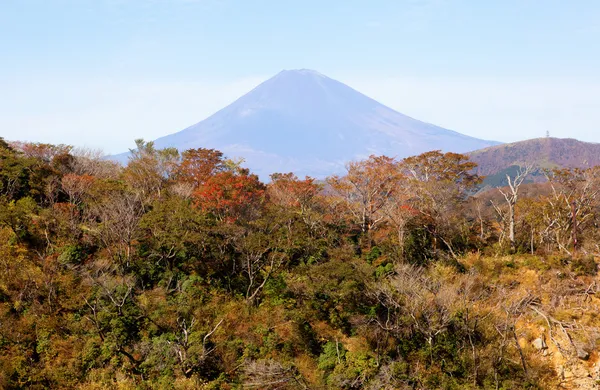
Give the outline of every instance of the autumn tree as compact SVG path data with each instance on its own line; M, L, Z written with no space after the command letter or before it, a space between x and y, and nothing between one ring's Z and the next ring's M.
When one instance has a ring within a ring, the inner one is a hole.
M371 233L385 218L384 209L397 186L398 173L395 160L385 156L376 156L372 155L367 160L348 163L346 175L342 177L334 176L328 179L328 183L335 194L339 199L345 210L359 226L362 232L367 238L368 247L372 240Z
M51 163L56 160L59 160L65 156L68 156L72 150L72 146L62 144L56 145L43 143L23 142L13 142L11 146L22 153L26 157L42 161L46 163Z
M300 179L295 175L291 173L284 174L276 173L271 176L271 181L267 187L267 193L270 203L276 205L283 211L290 211L304 223L309 229L309 234L315 233L317 228L322 225L322 216L325 206L321 192L323 185L317 184L314 178L308 177L304 179Z
M291 390L294 389L309 389L295 367L283 364L277 361L270 359L264 359L256 361L249 361L243 367L245 386L251 388Z
M129 185L131 189L139 194L141 199L145 204L160 196L168 180L172 178L179 159L179 152L174 148L156 149L153 142L147 142L142 139L136 141L136 148L129 151L131 154L127 167L123 170L123 178Z
M31 172L30 167L34 164L34 160L30 158L26 158L23 154L14 149L0 137L0 195L5 196L8 200L25 196L29 189L29 179Z
M297 209L300 214L304 214L308 212L314 204L314 200L322 187L317 185L314 178L308 177L302 180L292 173L276 173L271 175L271 182L268 186L268 191L271 201L285 207L289 207Z
M216 174L227 170L229 165L225 159L222 152L212 149L199 148L197 149L190 149L183 152L181 161L177 167L176 172L176 176L177 180L186 182L191 184L194 188L198 188L206 184L207 180Z
M194 191L193 196L196 206L202 210L211 214L219 221L226 221L233 222L241 219L248 220L257 216L263 202L265 191L265 186L260 181L256 175L250 174L247 169L235 169L216 173L212 176L201 186Z
M457 290L450 285L443 285L437 282L427 275L425 270L413 265L403 264L397 266L395 274L389 277L386 283L376 288L375 293L378 300L387 311L385 322L378 322L379 326L394 332L400 332L401 328L405 326L404 319L417 331L424 335L430 347L431 353L436 337L447 330L452 320L454 307L458 302Z
M411 204L412 193L405 177L400 174L399 173L396 187L389 197L382 210L389 225L395 229L397 238L397 244L399 249L400 255L404 255L404 247L407 229L410 222L414 217L418 215L418 212Z
M181 198L177 196L168 196L153 203L150 211L144 214L140 221L140 241L145 250L145 257L151 261L142 264L146 278L151 279L164 269L174 273L182 270L189 271L194 270L203 274L209 274L207 268L211 266L209 253L211 249L210 226L205 217L198 209L193 207L191 200ZM203 258L203 262L194 262L189 259Z
M92 188L96 179L94 176L86 175L67 174L62 177L61 182L63 191L66 193L69 199L69 202L77 206L81 205L87 195L89 195Z
M20 241L26 241L31 239L32 233L34 226L33 222L34 212L38 206L32 198L28 197L24 197L16 201L11 201L7 202L0 199L0 227L7 227L12 230L16 238Z
M454 153L443 153L439 151L430 151L417 156L409 157L401 161L399 170L407 179L406 183L412 193L411 202L412 207L424 218L424 228L434 237L434 250L437 240L441 240L453 256L457 257L452 241L460 224L453 218L460 216L461 207L464 201L469 194L482 179L471 171L476 167L476 163L469 161L468 156Z
M518 211L521 216L521 221L519 230L524 239L527 238L530 253L533 254L538 246L538 244L544 244L544 235L543 233L546 227L544 223L544 215L543 211L546 206L543 197L531 197L522 199L519 204ZM550 242L546 242L547 246Z

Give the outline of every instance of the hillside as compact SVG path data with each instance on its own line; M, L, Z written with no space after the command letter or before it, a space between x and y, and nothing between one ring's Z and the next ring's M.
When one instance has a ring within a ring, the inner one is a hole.
M527 184L519 201L513 250L507 240L506 225L487 205L492 198L502 207L498 192L491 191L476 198L463 196L475 185L460 158L429 154L412 165L414 176L381 173L398 172L401 162L375 157L350 165L348 175L330 179L327 193L314 180L281 174L267 184L213 152L186 153L181 161L168 160L150 144L141 144L126 168L61 145L19 143L11 145L0 140L0 389L166 389L365 390L418 389L594 389L600 379L598 257L600 214L600 175L590 175L578 190L557 195L584 199L588 207L579 209L577 244L572 243L570 202L555 202L554 193L531 198Z
M335 173L344 173L344 162L365 158L372 154L382 154L401 158L436 149L462 153L498 144L496 142L481 140L414 119L391 109L366 96L344 84L311 70L302 69L280 72L231 104L208 118L179 132L155 140L157 148L174 147L180 150L195 148L216 148L232 158L244 158L248 167L265 179L273 172L294 172L300 176L309 175L320 178ZM127 153L116 157L122 162L126 161Z
M485 176L496 177L500 180L517 166L527 165L531 164L540 169L551 169L556 167L583 168L600 165L600 144L583 142L573 139L545 138L539 138L514 143L498 145L479 150L469 153L470 159L478 164L477 173ZM542 176L538 171L537 177Z

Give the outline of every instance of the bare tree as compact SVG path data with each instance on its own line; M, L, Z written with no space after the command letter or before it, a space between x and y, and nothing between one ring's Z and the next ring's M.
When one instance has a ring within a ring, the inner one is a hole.
M195 316L188 320L180 316L177 320L177 324L180 332L176 336L174 341L170 343L181 366L181 370L187 378L191 377L193 373L201 369L215 349L215 347L211 347L209 343L210 338L220 327L224 320L223 318L210 330L206 333L202 339L201 349L195 348L192 333L196 332L197 322Z
M108 160L105 155L101 150L97 150L86 148L74 148L71 152L73 159L73 173L77 175L89 175L101 179L116 179L121 172L121 168L119 164L113 161Z
M139 195L128 191L111 191L106 193L101 201L91 206L87 217L93 227L91 232L97 236L103 246L115 255L124 260L127 268L131 259L133 243L139 232L139 222L143 215L144 211Z
M376 320L379 326L386 331L402 332L408 324L415 330L423 335L427 341L430 351L430 358L433 363L433 347L436 337L447 331L457 306L461 302L456 285L444 283L429 276L425 269L407 264L401 264L396 267L396 275L391 276L386 283L375 288L375 295L381 305L387 309L387 317L384 322Z
M508 209L506 213L501 210L492 200L492 204L501 218L503 223L508 224L508 237L512 251L514 251L516 247L515 238L515 210L518 199L519 189L526 178L532 172L533 167L532 165L520 166L513 178L508 173L506 176L508 184L508 189L504 190L501 188L498 189L505 199Z
M577 230L582 231L593 222L598 196L600 192L600 168L596 167L585 170L577 169L558 169L547 175L552 191L545 199L546 204L543 210L543 216L545 227L542 235L548 242L552 242L562 251L568 254L573 254L568 248L572 245L575 250L577 246Z
M517 323L529 307L538 304L540 299L528 292L526 294L512 293L505 291L499 291L500 305L505 314L505 318L502 324L495 329L503 339L501 349L503 353L510 338L514 341L514 346L519 356L519 358L525 377L529 377L528 367L525 355L519 343L519 337L516 329ZM498 359L503 359L505 354L501 353Z
M238 261L232 263L235 268L239 267L239 272L247 278L246 297L247 303L251 304L262 290L268 281L272 276L283 264L286 256L281 251L277 250L280 244L277 240L279 238L275 231L280 227L276 224L272 225L267 224L262 225L258 222L253 225L259 231L253 231L246 228L233 228L229 234L232 245L238 253Z

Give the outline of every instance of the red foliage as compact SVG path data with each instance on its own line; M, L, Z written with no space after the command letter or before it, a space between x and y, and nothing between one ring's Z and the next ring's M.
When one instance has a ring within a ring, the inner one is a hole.
M251 175L244 171L240 173L229 171L223 171L209 177L205 180L204 184L198 187L193 195L195 199L195 205L204 211L212 213L220 220L231 222L235 221L244 216L249 217L253 211L257 210L264 198L265 188L256 175Z

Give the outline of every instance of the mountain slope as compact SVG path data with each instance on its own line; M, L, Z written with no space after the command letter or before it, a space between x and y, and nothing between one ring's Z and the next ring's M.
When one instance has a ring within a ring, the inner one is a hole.
M229 157L243 157L246 161L245 165L266 179L270 173L292 171L299 175L321 177L334 173L343 172L345 163L351 160L364 158L372 154L383 154L400 158L435 149L457 152L466 152L497 144L496 142L481 140L414 119L393 110L341 83L312 70L293 70L280 72L231 104L208 118L175 134L160 138L155 141L157 147L175 147L181 150L202 147L219 149Z
M476 172L481 175L488 176L503 176L503 171L514 169L514 166L530 165L542 169L550 169L558 167L576 168L585 168L600 165L600 144L583 142L573 139L547 138L539 138L508 144L498 145L469 153L470 159L478 164Z

